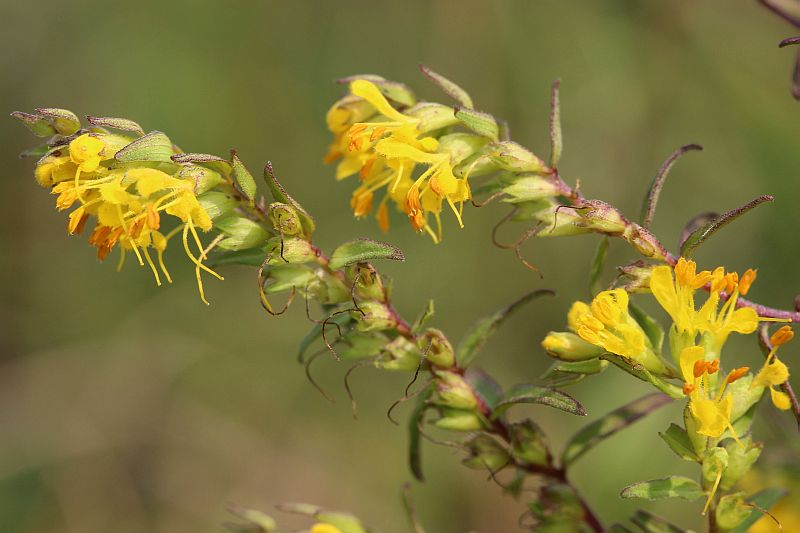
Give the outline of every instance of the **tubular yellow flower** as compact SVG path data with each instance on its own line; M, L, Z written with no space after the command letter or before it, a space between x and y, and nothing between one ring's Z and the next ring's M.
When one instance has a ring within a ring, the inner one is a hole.
M756 311L748 307L736 308L741 286L748 292L756 276L756 272L752 269L745 272L741 281L736 273L725 273L724 268L719 267L712 272L706 271L696 272L696 264L692 261L680 258L674 268L674 280L672 269L667 266L654 267L650 280L650 288L655 298L672 318L676 333L683 335L691 342L698 333L708 333L714 350L718 353L730 333L748 334L754 332L760 319ZM694 293L697 289L707 285L711 288L709 297L699 310L695 308ZM727 299L721 307L719 305L723 291L727 295Z
M697 423L697 433L708 437L719 438L727 429L738 442L730 418L733 406L733 397L725 392L727 385L736 381L746 375L749 371L749 367L743 367L732 370L720 384L716 393L709 377L719 371L719 360L705 361L705 349L700 346L691 346L683 349L678 357L682 376L685 382L683 390L689 398L689 408L690 412Z
M574 303L568 315L570 326L584 341L603 348L608 352L625 357L641 364L648 370L660 374L670 374L669 370L663 362L655 353L651 342L639 325L628 312L628 294L623 288L600 292L589 305L579 302Z
M326 117L329 128L335 137L325 161L330 162L340 160L336 173L337 180L358 173L361 184L354 193L351 203L355 216L360 217L370 213L374 194L383 188L387 191L379 203L378 222L382 230L389 227L388 212L384 206L388 200L393 201L398 209L406 213L413 228L427 233L436 243L441 240L441 205L446 201L453 211L461 228L463 203L470 198L470 191L465 178L458 179L453 174L450 153L438 153L439 142L419 129L420 119L402 113L393 107L375 84L362 78L350 82L350 95L335 104ZM418 165L428 167L415 179L414 172ZM436 230L429 221L429 214L436 220Z

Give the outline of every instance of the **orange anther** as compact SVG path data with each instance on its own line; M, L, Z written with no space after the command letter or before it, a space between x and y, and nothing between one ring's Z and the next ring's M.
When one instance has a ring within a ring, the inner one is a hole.
M695 385L688 383L684 383L683 388L683 394L688 395L695 391L696 388Z
M749 367L741 367L731 371L728 375L726 379L727 383L732 383L745 375L749 372Z
M777 347L787 343L792 339L794 335L793 331L791 327L787 325L783 326L771 335L770 340L772 347Z
M750 288L752 284L756 279L757 275L757 271L753 269L747 269L743 274L739 283L739 290L740 294L745 295L748 293Z
M693 369L693 374L695 378L698 378L704 374L708 369L710 365L705 361L699 360L694 363Z

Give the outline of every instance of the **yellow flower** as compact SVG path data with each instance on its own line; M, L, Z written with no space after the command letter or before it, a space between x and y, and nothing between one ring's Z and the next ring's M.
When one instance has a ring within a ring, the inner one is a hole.
M337 102L328 113L326 120L335 138L326 158L326 163L340 160L336 173L336 179L342 179L357 173L361 184L352 195L351 206L357 218L371 213L375 194L382 189L387 189L379 204L377 219L382 230L388 230L389 223L386 203L391 200L398 208L406 213L413 228L428 233L435 242L441 241L441 205L446 201L456 215L459 225L463 227L461 216L463 203L471 197L466 178L457 179L453 174L450 154L437 152L439 145L437 140L419 129L419 119L402 113L393 107L375 84L359 78L350 83L351 95ZM412 177L418 165L427 167L418 178ZM435 230L429 219L431 214L437 224Z
M739 295L748 291L756 276L755 270L747 270L740 281L736 273L725 273L724 268L720 267L711 272L707 271L696 272L696 264L692 261L680 258L673 269L664 265L654 268L650 280L650 288L655 298L672 318L676 332L684 336L691 342L697 333L708 333L715 351L719 351L731 332L746 334L754 332L760 319L756 311L748 307L736 308ZM709 297L699 310L695 309L694 294L696 290L707 285L710 289ZM720 309L719 304L723 292L727 295L727 299Z
M698 322L694 301L694 292L710 281L712 274L708 271L696 272L696 265L694 261L690 261L680 258L674 268L674 281L673 277L673 269L665 265L655 267L650 278L650 288L655 298L671 317L678 333L687 333L692 336L697 332Z
M777 353L778 347L787 342L793 337L793 332L789 326L784 326L774 333L771 337L772 349L768 355L762 368L753 380L752 386L762 386L768 388L770 392L772 402L778 409L787 410L792 406L788 395L782 391L774 388L781 385L787 381L789 377L789 371L787 366L777 358Z
M628 312L628 294L623 288L600 292L589 305L577 301L572 307L568 315L569 325L584 341L603 348L608 352L625 357L641 364L648 370L660 374L670 374L668 368L655 353L651 342L639 325Z
M705 348L698 346L691 346L683 349L679 356L680 370L685 383L683 389L684 393L689 397L689 408L690 412L697 423L697 433L708 437L719 438L726 430L730 430L731 435L737 440L730 418L733 405L733 397L729 394L725 394L727 385L736 381L748 373L749 367L742 367L732 370L725 378L715 393L710 377L719 371L719 360L705 361Z
M333 525L326 523L316 523L311 528L310 533L343 533L340 529Z

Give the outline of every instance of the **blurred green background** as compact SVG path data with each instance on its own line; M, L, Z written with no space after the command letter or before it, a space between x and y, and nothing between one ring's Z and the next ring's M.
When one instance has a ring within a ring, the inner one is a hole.
M480 108L508 119L514 139L546 155L549 82L561 76L565 150L561 174L580 181L586 196L603 198L635 216L650 178L673 148L692 141L706 146L677 163L662 196L654 230L673 248L684 222L700 211L730 209L764 192L777 197L707 243L698 256L704 267L759 268L760 278L751 295L766 304L790 308L800 288L797 206L800 202L798 131L800 107L788 94L792 52L775 47L792 29L751 0L663 1L351 1L192 0L117 2L70 0L0 2L0 96L5 112L50 106L70 108L80 115L123 116L167 133L187 151L222 154L234 146L253 170L271 158L284 184L319 220L316 242L327 249L358 235L387 239L406 251L406 263L380 266L394 278L396 307L411 318L433 297L438 308L434 323L456 340L475 319L533 288L553 287L560 296L533 305L512 319L486 348L480 362L506 385L534 379L550 364L537 344L548 330L562 328L570 301L587 296L587 273L596 237L533 241L524 253L545 272L544 281L522 267L510 252L493 249L488 235L502 208L468 209L463 231L449 219L441 246L413 233L398 217L390 236L381 236L372 220L352 220L348 204L353 183L336 183L322 160L329 140L323 114L342 91L332 80L355 73L376 73L411 84L422 98L445 100L416 70L422 61L467 87ZM363 370L355 374L354 389L361 402L359 420L353 422L341 382L345 367L323 357L313 369L320 383L339 400L331 406L307 383L294 348L309 326L300 304L280 319L266 316L258 304L253 270L225 268L226 281L206 280L210 309L200 303L191 270L178 252L167 255L176 283L157 289L148 270L99 263L83 238L66 238L64 216L53 209L53 199L32 180L32 161L16 157L36 140L11 118L0 121L0 144L5 177L0 182L2 292L0 326L0 531L25 533L170 532L220 531L228 501L272 512L273 503L301 500L356 512L368 523L387 532L405 531L398 492L410 476L405 463L406 432L388 421L383 413L402 392L409 377ZM514 531L523 508L480 473L460 467L458 453L425 445L423 462L429 481L412 487L418 511L431 532ZM575 467L574 479L607 523L630 516L637 504L616 497L628 483L676 472L694 476L691 466L676 459L655 434L680 415L676 404L598 447ZM571 389L590 410L590 420L648 390L616 370ZM586 421L540 407L524 410L549 431L556 449ZM797 443L791 417L762 404L764 420L755 430L761 439ZM700 502L653 506L685 527L701 527ZM762 357L750 340L735 339L728 352L756 367ZM610 266L635 259L625 245L613 243Z

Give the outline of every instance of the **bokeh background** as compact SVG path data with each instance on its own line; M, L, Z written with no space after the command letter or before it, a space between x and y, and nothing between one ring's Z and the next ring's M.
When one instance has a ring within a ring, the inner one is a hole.
M687 155L673 170L662 197L654 229L673 248L684 222L701 211L730 209L766 192L777 197L711 240L697 255L703 266L758 267L761 276L751 295L767 304L789 308L800 289L798 104L788 94L793 52L775 47L793 29L751 0L659 1L460 0L347 1L192 0L112 2L82 0L2 1L0 6L0 101L5 112L49 106L70 108L80 115L123 116L164 131L188 151L223 154L233 146L253 170L271 158L284 184L319 220L316 242L327 249L356 236L388 239L406 251L407 262L382 266L394 278L396 307L412 318L433 297L437 310L434 323L456 340L477 318L533 288L555 287L559 298L535 304L513 318L487 346L480 362L506 385L534 379L550 364L537 344L549 329L562 328L570 301L587 296L587 275L596 237L532 242L524 253L545 272L543 281L489 242L490 227L504 212L501 208L468 209L463 231L449 220L442 246L412 233L398 217L390 236L382 237L372 221L353 221L348 206L352 184L336 183L322 160L328 141L323 115L342 90L332 80L355 73L375 73L410 83L423 98L445 98L416 71L422 61L467 87L480 107L508 119L514 139L543 154L547 152L547 110L550 81L561 77L565 151L561 173L580 181L587 196L604 198L636 216L644 190L664 158L681 143L702 142L706 151ZM320 383L339 400L331 406L307 383L294 346L309 327L300 304L280 319L266 316L258 304L253 271L238 267L224 269L225 282L206 280L212 307L201 305L188 263L172 255L173 286L156 288L147 269L100 264L82 238L68 238L52 198L32 180L32 161L16 157L36 140L11 118L0 121L0 248L0 531L21 533L170 532L220 531L229 501L272 512L274 503L299 500L352 511L383 532L405 532L399 493L410 476L405 463L406 432L385 419L386 408L401 395L408 377L363 370L353 380L361 417L353 422L341 382L345 367L323 357L313 369ZM460 467L458 453L425 445L426 483L412 486L418 513L431 532L514 531L523 508L479 473ZM694 475L691 466L676 459L655 434L680 415L676 404L599 446L575 466L574 479L605 521L624 520L637 506L616 496L629 483L673 473ZM571 390L596 417L648 390L614 369ZM762 463L777 465L796 457L797 436L791 417L764 406L757 436L776 444ZM549 431L556 449L586 421L540 407L524 410ZM700 503L653 506L685 527L701 527ZM752 341L736 339L728 353L755 366L762 358ZM627 247L613 243L610 266L634 259ZM799 354L794 346L784 355L789 361Z

